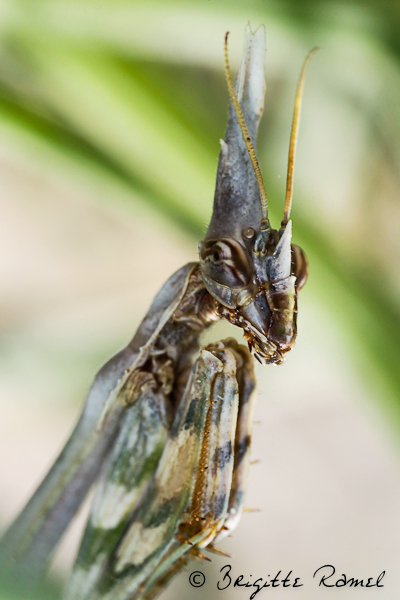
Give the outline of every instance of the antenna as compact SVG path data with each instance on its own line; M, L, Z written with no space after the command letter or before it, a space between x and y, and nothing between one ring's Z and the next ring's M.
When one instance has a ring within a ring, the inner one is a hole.
M284 212L282 227L285 228L290 216L293 193L293 181L294 163L296 148L300 117L303 90L304 86L305 74L310 60L314 53L320 48L314 47L308 54L304 62L300 75L297 87L291 132L288 159L286 194Z

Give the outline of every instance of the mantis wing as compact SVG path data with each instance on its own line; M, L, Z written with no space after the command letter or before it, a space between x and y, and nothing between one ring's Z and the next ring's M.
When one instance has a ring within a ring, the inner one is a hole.
M146 361L152 349L158 341L161 331L174 318L174 314L185 295L192 277L197 268L197 263L189 263L171 276L157 295L131 342L100 369L89 392L80 418L68 441L43 481L18 517L3 537L0 552L0 567L28 585L41 576L46 566L49 556L82 503L97 476L115 438L126 406L120 393L133 370L142 366ZM188 337L177 340L177 345L183 342L187 345ZM196 339L192 332L192 343L196 344Z

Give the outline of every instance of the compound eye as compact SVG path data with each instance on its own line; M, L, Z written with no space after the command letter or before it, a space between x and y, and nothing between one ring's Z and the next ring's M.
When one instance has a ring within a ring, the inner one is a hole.
M308 274L308 263L307 258L303 250L299 246L292 244L291 247L292 252L291 261L291 272L296 278L295 286L298 291L303 287L307 280Z
M200 252L200 264L203 274L214 282L232 289L241 289L247 286L250 282L253 270L251 261L247 251L238 241L227 239L207 240L202 244Z

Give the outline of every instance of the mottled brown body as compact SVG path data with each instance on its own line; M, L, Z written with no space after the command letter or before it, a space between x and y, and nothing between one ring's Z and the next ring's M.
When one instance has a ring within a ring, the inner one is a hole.
M216 551L214 545L236 527L242 511L249 464L253 405L252 395L255 385L251 353L262 363L281 363L295 342L297 331L297 294L307 279L308 266L303 250L291 244L292 226L290 217L294 152L305 63L298 87L289 154L288 180L284 216L279 231L272 228L268 219L268 203L255 148L258 125L263 111L265 35L263 26L253 34L247 26L242 60L235 86L231 78L225 41L226 72L231 101L226 135L221 144L212 217L204 239L199 245L199 263L190 263L175 273L160 290L132 341L100 370L90 391L81 418L58 460L3 540L0 556L1 566L29 585L39 577L51 552L93 483L97 479L96 493L66 595L67 600L150 600L192 558L205 558L201 551L206 548ZM201 348L200 335L217 320L222 318L243 330L249 350L230 338Z

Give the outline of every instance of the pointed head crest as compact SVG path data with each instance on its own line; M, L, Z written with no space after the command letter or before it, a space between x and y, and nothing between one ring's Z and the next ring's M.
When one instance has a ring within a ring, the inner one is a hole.
M305 252L291 244L292 226L290 216L293 191L293 174L295 153L305 72L310 59L316 48L309 53L303 65L297 88L289 149L286 197L283 218L279 232L271 228L268 216L268 200L255 148L257 129L263 108L265 33L263 26L253 34L247 25L242 61L235 87L230 73L227 42L229 33L225 36L225 69L231 103L227 132L220 154L213 214L205 239L200 245L200 266L206 288L217 301L220 314L231 322L243 328L245 337L259 362L283 363L285 353L293 346L296 336L297 293L306 281L308 268Z

